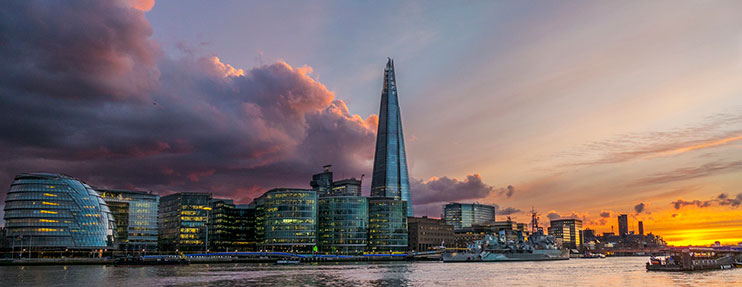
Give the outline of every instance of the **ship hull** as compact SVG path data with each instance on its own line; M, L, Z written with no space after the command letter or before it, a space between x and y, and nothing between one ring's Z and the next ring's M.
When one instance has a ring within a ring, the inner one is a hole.
M484 251L480 253L464 252L444 253L441 259L445 262L497 262L520 261L540 261L563 260L569 260L569 250L534 250L533 253L497 253Z

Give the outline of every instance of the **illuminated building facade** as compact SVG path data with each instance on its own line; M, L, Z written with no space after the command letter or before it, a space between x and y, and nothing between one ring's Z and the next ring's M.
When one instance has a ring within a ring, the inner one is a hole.
M255 200L256 210L257 235L263 250L303 252L312 252L316 246L317 214L317 194L314 190L289 188L277 188L268 191Z
M582 221L577 219L560 219L556 220L551 220L549 230L549 235L553 235L557 239L561 239L564 247L568 248L577 249L581 248L583 244L582 233L583 235L583 230Z
M159 245L161 250L166 251L204 251L208 249L206 243L208 239L207 226L208 218L211 212L210 202L212 198L211 193L177 193L160 198L159 213Z
M369 198L368 203L369 207L368 211L369 217L369 235L367 250L371 253L383 254L394 253L404 253L408 246L407 215L406 217L407 205L406 201L382 197L380 198Z
M210 204L211 210L208 214L208 249L212 251L225 251L234 250L233 243L235 235L236 222L235 221L235 207L233 200L225 199L211 199Z
M320 252L330 254L348 254L355 255L364 253L367 243L368 211L368 201L366 197L356 196L331 196L318 199L319 210L318 221L318 243Z
M455 230L461 230L469 227L478 226L490 227L495 225L495 207L490 205L486 205L475 203L468 204L458 203L451 203L444 206L444 218L447 224L453 225Z
M454 247L455 241L455 235L453 226L446 224L445 220L441 219L434 219L425 216L421 217L408 217L408 251L428 251L433 250L441 246L448 247Z
M158 240L158 212L159 196L155 194L139 191L117 190L95 189L97 191L110 208L116 222L116 229L118 248L120 250L135 251L142 251L157 250Z
M33 249L115 249L115 225L114 218L105 202L93 188L81 181L66 175L46 173L25 173L16 176L7 194L4 210L4 218L6 222L6 235L10 244L14 246L29 246Z

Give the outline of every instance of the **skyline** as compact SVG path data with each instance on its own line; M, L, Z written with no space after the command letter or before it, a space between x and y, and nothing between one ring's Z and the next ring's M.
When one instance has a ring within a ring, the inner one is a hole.
M661 235L671 244L709 244L718 239L728 245L742 241L742 176L742 19L736 16L742 5L735 1L707 3L664 1L648 3L576 2L560 3L399 3L346 3L267 4L133 1L133 10L122 2L103 3L27 1L0 8L0 23L9 28L0 39L2 122L1 156L0 185L7 189L16 173L42 171L66 173L103 187L151 190L164 194L180 191L207 191L245 203L273 187L306 187L309 177L327 163L343 178L371 174L383 59L395 58L404 117L412 199L418 215L440 216L442 205L450 201L498 204L498 215L525 221L532 205L546 218L575 217L601 232L609 231L616 214L629 213L631 223L643 219L646 231ZM371 192L368 179L363 185L364 196Z

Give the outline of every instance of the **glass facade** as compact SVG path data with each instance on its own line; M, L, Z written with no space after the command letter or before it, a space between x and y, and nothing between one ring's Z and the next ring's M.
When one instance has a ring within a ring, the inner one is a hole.
M332 193L333 196L361 196L361 181L354 178L349 178L351 179L346 179L333 182Z
M319 208L318 223L318 239L319 251L326 254L362 254L365 250L367 243L368 211L368 202L366 197L356 196L336 196L321 198L318 201Z
M99 194L108 205L116 221L116 226L117 242L120 250L138 251L141 250L157 250L158 238L158 214L159 196L155 194L139 191L96 189Z
M576 249L581 248L583 243L582 236L583 229L582 228L582 221L575 219L561 219L557 220L551 220L549 230L549 235L553 235L557 239L561 239L564 247Z
M5 210L6 232L9 243L15 246L31 246L31 248L70 249L115 249L115 225L114 218L108 206L95 190L88 185L81 181L65 175L44 173L30 173L17 175L8 192L5 203Z
M327 165L323 167L325 170L321 173L313 175L310 185L315 192L317 193L318 197L330 196L332 191L333 174L330 170L331 165Z
M385 69L384 80L380 107L378 128L371 187L371 197L384 197L402 200L407 202L407 216L413 216L412 202L410 197L409 182L405 148L400 109L398 99L393 60L389 59Z
M314 190L285 188L271 189L255 200L256 208L257 234L263 250L305 252L312 252L316 244L317 212L317 194Z
M203 251L207 250L206 241L208 237L206 225L211 211L210 202L213 196L209 193L177 193L160 198L159 210L159 249L165 251Z
M448 225L453 225L455 230L460 230L477 225L478 226L495 226L495 207L490 205L486 205L475 203L469 204L455 203L451 203L444 206L444 217Z
M408 246L407 215L406 217L407 202L390 198L368 198L369 227L368 244L367 250L369 253L384 254L399 252L404 253Z
M234 248L240 251L257 251L256 224L256 207L252 204L247 205L236 205L234 209L234 239L233 244Z

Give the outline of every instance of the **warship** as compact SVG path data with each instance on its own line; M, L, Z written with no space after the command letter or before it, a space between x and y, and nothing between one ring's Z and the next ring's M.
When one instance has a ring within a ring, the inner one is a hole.
M487 262L510 261L535 261L558 260L569 260L569 250L561 248L556 242L553 236L544 234L543 229L538 227L538 217L536 212L532 211L532 233L529 237L524 237L522 232L514 232L511 230L500 230L498 234L488 234L482 239L472 243L464 250L446 250L442 255L442 262Z

